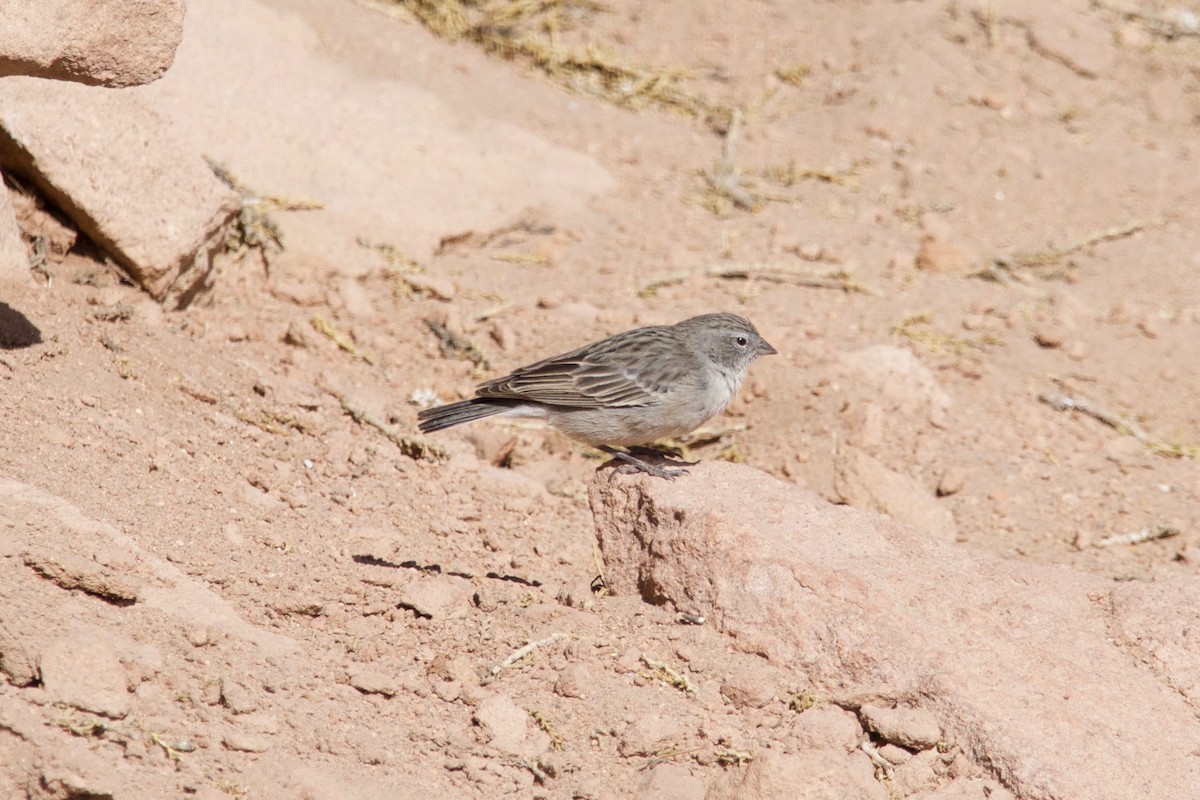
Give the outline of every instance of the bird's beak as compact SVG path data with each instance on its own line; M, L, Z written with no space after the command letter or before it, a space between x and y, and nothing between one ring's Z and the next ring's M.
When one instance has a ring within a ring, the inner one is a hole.
M760 355L766 355L777 354L777 350L764 340L760 338L757 348L757 353Z

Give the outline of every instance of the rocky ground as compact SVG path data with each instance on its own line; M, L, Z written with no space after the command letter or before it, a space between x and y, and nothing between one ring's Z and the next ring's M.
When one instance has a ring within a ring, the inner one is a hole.
M174 65L154 84L117 90L0 78L0 124L49 153L75 153L62 178L108 215L92 220L5 162L23 252L0 269L0 671L0 797L86 797L1007 798L1185 797L1195 790L1200 662L1195 591L1200 552L1200 210L1200 32L1193 9L1156 3L700 2L569 4L524 26L559 56L550 72L488 54L487 26L454 41L435 34L427 5L191 0ZM421 440L414 421L423 404L466 396L479 380L618 331L724 308L750 317L780 354L757 362L736 404L687 446L705 464L672 484L607 473L599 456L529 423L488 422ZM219 252L211 273L138 272L139 244L193 220L195 249L234 196L275 220L282 245ZM162 202L155 176L207 159L222 166L234 187L190 190L205 203ZM562 66L589 41L647 71L612 80ZM84 137L69 112L110 125Z

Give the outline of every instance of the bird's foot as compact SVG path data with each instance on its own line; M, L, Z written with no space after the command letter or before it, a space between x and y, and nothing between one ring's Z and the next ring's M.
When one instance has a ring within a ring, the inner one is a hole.
M682 467L652 464L630 453L605 446L598 448L614 457L608 464L613 464L617 461L623 462L614 466L614 471L623 474L635 474L640 472L668 480L672 480L681 475L688 474L688 470ZM637 448L638 452L652 454L659 458L665 458L664 454L660 451ZM698 462L680 462L685 465L693 465Z
M636 456L647 456L655 458L664 459L685 466L693 466L699 463L699 461L687 461L682 459L682 454L680 450L672 447L640 446L627 447L627 452Z

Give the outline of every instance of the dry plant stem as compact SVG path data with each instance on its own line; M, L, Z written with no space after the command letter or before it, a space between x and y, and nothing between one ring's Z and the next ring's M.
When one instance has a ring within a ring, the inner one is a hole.
M1190 37L1200 37L1200 27L1188 27L1176 22L1159 17L1146 14L1136 10L1123 8L1096 0L1092 0L1091 6L1117 15L1124 21L1134 22L1140 25L1153 35L1169 40Z
M573 51L561 47L555 34L542 35L541 31L547 28L554 30L564 2L518 2L489 5L464 2L460 0L396 0L433 33L451 40L467 39L493 55L529 63L569 90L595 95L615 105L635 109L652 106L693 116L715 116L727 112L700 96L681 87L682 71L635 64L605 52L593 42ZM585 2L570 3L576 8L594 11L604 8L600 4Z
M1110 535L1096 542L1094 547L1130 546L1154 540L1173 537L1181 532L1177 529L1163 523L1155 526L1145 528L1131 533Z
M332 341L342 350L353 356L361 359L371 365L375 363L373 359L359 350L348 337L336 330L330 322L322 314L315 314L311 320L311 324L314 329Z
M474 342L448 329L444 324L432 319L425 319L426 325L438 340L439 347L445 357L460 357L470 361L478 368L482 370L487 370L491 366L486 356Z
M1148 433L1131 420L1115 413L1103 409L1085 400L1074 398L1065 394L1039 393L1038 400L1057 410L1077 411L1092 417L1120 433L1132 436L1144 444L1155 454L1177 457L1195 457L1200 454L1200 449L1193 446L1171 444Z
M683 283L694 277L702 277L724 279L760 279L782 283L787 283L816 288L826 288L872 295L876 294L860 283L847 271L842 269L821 273L784 264L740 264L715 266L696 271L673 273L646 283L637 291L640 297L651 297L659 288Z
M523 658L540 648L545 647L563 638L564 634L556 632L543 639L532 641L514 651L500 663L490 668L488 676L481 683L489 683L497 677L504 670L510 667Z
M865 741L860 744L860 748L868 757L877 770L890 777L893 769L895 765L888 761L870 741Z
M722 141L722 159L710 170L705 170L705 178L714 192L728 199L735 207L745 210L753 210L759 206L759 198L751 191L742 185L741 175L734 162L737 141L742 123L742 114L740 109L734 109L729 124Z
M397 433L363 409L352 404L344 395L338 394L337 398L343 409L355 422L368 425L377 429L398 446L403 454L415 460L426 458L433 460L445 460L450 456L444 449L421 438Z
M643 654L640 660L654 672L646 675L646 677L660 680L688 694L698 694L698 688L685 676L681 674L665 663L652 659Z
M1117 226L1095 232L1072 243L1060 246L1052 245L1042 250L1030 252L1019 252L1012 255L1001 254L993 258L994 268L1009 269L1016 267L1040 267L1054 265L1067 256L1096 245L1128 237L1156 224L1142 221L1133 221L1121 226Z
M535 762L519 757L514 756L509 758L508 763L514 766L528 770L533 775L536 782L540 785L545 785L548 775Z

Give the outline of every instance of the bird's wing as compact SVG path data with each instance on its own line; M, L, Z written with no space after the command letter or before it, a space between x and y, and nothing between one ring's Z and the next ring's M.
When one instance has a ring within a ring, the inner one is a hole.
M677 341L669 328L641 328L519 369L511 374L482 384L476 391L477 397L517 399L554 405L577 407L632 407L645 405L694 374L697 368L692 358L681 358Z

